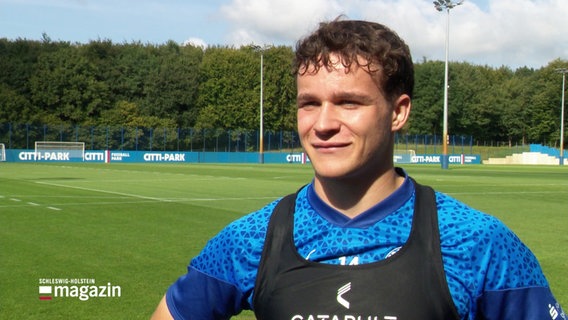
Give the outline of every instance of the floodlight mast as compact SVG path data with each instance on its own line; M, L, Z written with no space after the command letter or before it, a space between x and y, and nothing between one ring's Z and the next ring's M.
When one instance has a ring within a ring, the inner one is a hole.
M565 89L566 73L568 73L568 68L557 68L556 71L557 72L562 74L562 86L561 103L560 136L560 155L559 164L560 166L564 165L564 119L565 97Z
M264 133L263 124L263 59L264 53L262 49L261 51L260 70L260 108L259 139L259 163L264 163L264 146L263 137Z
M446 30L445 45L445 64L444 87L444 96L443 119L443 135L442 139L443 147L443 153L441 161L441 169L448 169L449 164L448 145L448 91L449 47L449 36L450 14L450 10L455 7L463 4L464 0L462 0L455 2L451 0L437 0L433 2L436 9L440 12L446 10L447 12Z
M259 163L264 163L264 146L263 137L264 133L263 124L263 69L264 51L266 47L257 46L253 46L253 49L258 52L260 52L260 90L259 113L259 158Z

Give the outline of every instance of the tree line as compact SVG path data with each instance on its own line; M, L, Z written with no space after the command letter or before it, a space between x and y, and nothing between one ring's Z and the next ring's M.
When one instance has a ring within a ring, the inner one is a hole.
M288 46L256 47L252 45L239 47L213 46L205 48L189 45L180 45L172 41L157 45L138 42L114 43L109 40L98 40L83 44L51 40L45 33L40 41L21 39L12 40L0 39L0 124L9 123L40 125L117 126L131 127L254 130L258 128L259 120L261 57L263 62L263 114L264 130L273 131L295 131L295 81L291 71L293 48ZM463 135L472 136L479 141L499 141L511 144L540 143L557 146L560 132L561 93L562 77L555 69L567 67L567 61L558 59L539 69L524 67L513 70L505 66L496 68L461 62L450 62L448 125L450 135ZM403 133L442 135L444 62L424 59L415 63L416 81L411 118Z

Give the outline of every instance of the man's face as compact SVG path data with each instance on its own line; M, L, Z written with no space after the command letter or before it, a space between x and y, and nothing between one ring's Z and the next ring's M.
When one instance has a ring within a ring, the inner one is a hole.
M358 67L353 66L348 70L338 62L332 70L323 67L316 73L311 70L297 77L298 94L297 99L298 108L297 112L298 130L301 142L311 161L316 173L316 178L337 179L367 179L375 177L380 172L392 166L392 132L403 126L397 120L397 107L388 103L369 73ZM393 123L397 126L393 130Z

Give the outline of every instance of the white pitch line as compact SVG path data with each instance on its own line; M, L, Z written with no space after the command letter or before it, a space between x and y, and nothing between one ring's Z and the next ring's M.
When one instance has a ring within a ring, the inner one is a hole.
M442 192L451 195L505 195L530 194L567 194L568 192L568 191L519 191L489 191L487 192Z
M273 197L257 197L235 198L174 198L163 201L168 201L174 203L208 202L217 201L238 201L261 200L269 200L271 201L278 198L277 196ZM128 204L132 204L149 203L156 201L148 199L144 201L138 200L125 201L101 202L97 202L96 205L99 206L112 205L112 206ZM18 205L0 205L0 209L7 208L18 208L26 206L40 206L38 205L33 205L29 202L25 205L20 204ZM83 202L79 202L75 203L54 204L60 207L80 206L84 206L86 204Z
M48 206L47 208L53 210L57 211L61 211L63 209L60 208Z
M37 182L35 183L46 185L54 186L58 187L74 189L87 191L104 193L118 195L147 200L150 200L162 202L171 202L171 200L161 198L151 197L144 196L140 195L124 193L98 189L82 187L65 185L53 183L41 182Z
M234 197L218 198L173 198L168 201L180 203L195 202L202 202L225 201L238 201L261 200L274 200L279 198L279 196L274 196L270 197L246 197L238 198Z

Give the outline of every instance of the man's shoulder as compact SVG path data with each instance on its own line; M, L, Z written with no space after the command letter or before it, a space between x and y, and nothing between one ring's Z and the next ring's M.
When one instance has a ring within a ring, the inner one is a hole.
M502 225L502 223L499 219L492 215L474 208L447 194L439 192L436 192L436 200L440 224L445 223L451 224L455 227L455 224L464 222L478 224L491 224Z
M270 218L275 207L282 198L279 198L269 203L257 210L249 213L235 220L226 226L218 235L219 236L242 238L246 238L251 236L256 237L262 236L264 238Z
M499 248L502 243L506 242L510 244L519 242L517 236L500 220L494 216L471 207L456 199L448 195L437 192L436 194L438 211L438 220L442 245L447 244L452 245L459 244L474 247Z
M255 272L254 266L258 264L266 236L268 222L274 208L280 200L280 198L269 203L260 209L235 220L226 226L212 238L207 243L198 255L192 259L191 266L197 270L227 282L234 283L233 279L243 277L247 278ZM249 279L247 283L253 281Z
M532 252L511 229L496 217L472 208L446 195L438 194L436 198L441 198L442 205L438 204L440 235L442 250L446 252L450 251L473 264L483 264L486 273L492 274L492 277L505 283L501 278L506 278L506 281L511 281L511 275L507 275L514 270L517 274L526 275L514 280L525 283L527 281L532 284L540 284L545 283L542 278L540 272L535 272L540 270L538 263ZM529 279L529 275L536 277L538 279Z

